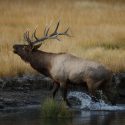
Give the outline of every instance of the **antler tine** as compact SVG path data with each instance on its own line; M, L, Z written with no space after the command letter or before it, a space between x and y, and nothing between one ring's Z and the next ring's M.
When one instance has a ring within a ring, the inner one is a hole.
M30 44L31 46L32 42L31 39L29 37L29 31L26 31L24 34L24 40L28 42L28 44Z
M68 27L65 32L67 34L69 30L69 27Z
M60 24L60 19L58 22L55 30L54 33L57 33L58 28Z
M58 34L57 31L60 24L60 20L59 20L55 29L53 33L49 35L51 36L48 37L52 37L57 35Z
M24 34L24 40L27 41L27 30Z
M46 25L44 32L44 37L46 34L47 26Z
M31 42L30 38L29 37L29 31L27 31L26 34L26 38L29 43Z
M24 33L24 39L26 42L26 33Z
M48 33L50 29L50 27L49 27L47 28L46 29L45 36L48 36Z
M36 35L36 30L37 30L36 28L33 34L34 38L38 41L39 40L37 36Z
M70 33L69 35L68 32L70 28L68 27L65 31L64 33L60 33L59 35L65 35L71 37Z

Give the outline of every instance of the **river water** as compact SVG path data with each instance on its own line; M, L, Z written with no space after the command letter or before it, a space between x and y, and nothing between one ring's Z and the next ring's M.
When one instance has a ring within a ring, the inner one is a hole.
M71 92L73 93L69 93L69 97L74 97L78 98L81 102L82 103L78 106L74 107L74 109L69 109L74 111L74 115L72 119L44 119L41 114L41 111L40 106L36 106L26 107L19 110L18 109L14 111L15 110L9 110L0 114L0 125L125 125L125 105L121 105L113 106L106 104L102 101L98 103L96 103L92 102L90 97L87 95L83 93L77 92Z

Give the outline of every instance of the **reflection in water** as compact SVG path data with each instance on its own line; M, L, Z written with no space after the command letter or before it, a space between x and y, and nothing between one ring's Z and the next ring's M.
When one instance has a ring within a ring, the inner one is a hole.
M74 117L73 121L74 125L125 125L125 112L117 112L101 111L81 111L81 115L79 116L81 116L78 120L78 118L75 119Z
M121 112L115 111L116 112L102 111L74 111L74 118L70 119L43 119L39 110L38 109L36 110L24 111L21 113L22 112L16 113L10 113L6 115L6 114L0 116L0 125L125 125L125 112Z

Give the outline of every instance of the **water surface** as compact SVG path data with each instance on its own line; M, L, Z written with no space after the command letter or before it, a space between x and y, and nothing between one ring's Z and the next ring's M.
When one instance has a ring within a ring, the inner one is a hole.
M44 119L41 114L41 107L39 106L34 106L26 107L14 110L9 110L0 113L0 125L125 125L125 105L121 105L113 106L106 104L102 101L101 101L97 103L92 102L91 98L87 95L84 93L76 92L72 92L71 94L70 92L68 98L73 97L74 97L78 99L81 103L81 105L79 105L69 110L73 110L73 112L74 114L72 119L65 119L67 118L59 119Z
M85 110L78 111L74 111L74 117L71 119L46 119L42 118L41 113L42 112L38 109L29 109L21 112L11 113L4 114L4 115L0 117L0 125L125 125L125 112L123 111L83 111Z

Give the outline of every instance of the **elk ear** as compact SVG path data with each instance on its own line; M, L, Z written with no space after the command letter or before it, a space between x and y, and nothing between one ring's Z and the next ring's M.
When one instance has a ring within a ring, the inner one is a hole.
M32 50L37 50L42 44L43 43L39 44L38 44L34 46L33 46Z

